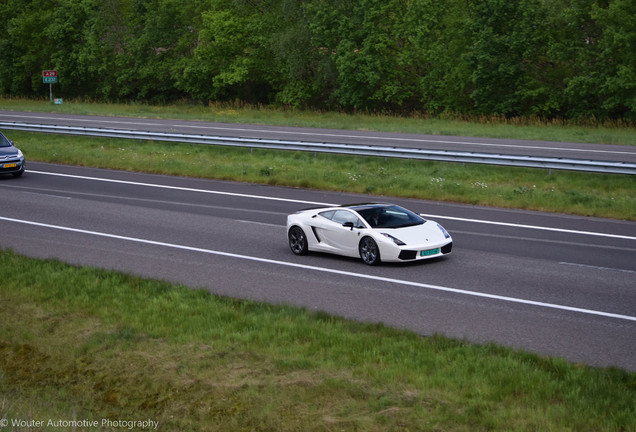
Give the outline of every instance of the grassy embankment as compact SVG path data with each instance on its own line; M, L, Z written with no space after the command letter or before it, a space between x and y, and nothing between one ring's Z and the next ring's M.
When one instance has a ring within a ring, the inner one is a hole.
M11 132L11 136L31 160L45 161L167 174L192 176L300 187L456 202L480 205L527 209L623 219L636 220L636 180L635 176L594 174L563 171L502 167L468 164L460 164L308 153L227 148L197 145L61 136ZM156 107L141 105L99 105L75 103L53 106L47 103L18 100L1 100L0 106L5 109L41 111L61 111L67 113L194 119L334 128L466 135L626 144L636 144L636 128L618 125L600 126L576 126L525 120L508 121L483 119L479 122L381 116L319 113L223 106L197 107L190 106Z
M41 420L151 420L159 422L159 430L260 431L539 431L636 431L636 374L618 370L591 368L489 345L474 345L437 336L423 338L413 334L376 325L357 323L294 308L220 298L209 293L106 271L73 267L58 262L27 259L5 251L0 256L0 418Z

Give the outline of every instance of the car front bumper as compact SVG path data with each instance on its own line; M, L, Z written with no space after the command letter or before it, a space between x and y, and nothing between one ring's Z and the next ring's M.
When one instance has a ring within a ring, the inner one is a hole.
M399 247L388 243L379 244L381 258L383 262L395 262L416 261L430 259L440 257L451 253L453 244L452 239L449 241L436 244L432 244L417 246L405 246Z
M10 174L24 171L25 167L25 161L24 157L19 158L15 157L10 157L6 159L0 159L0 174Z

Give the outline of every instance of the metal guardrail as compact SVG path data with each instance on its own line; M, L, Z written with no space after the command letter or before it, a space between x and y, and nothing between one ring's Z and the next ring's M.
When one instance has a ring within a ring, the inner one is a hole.
M561 158L451 151L367 145L258 139L156 132L65 126L4 122L0 122L0 128L33 132L148 140L257 148L357 155L428 160L465 163L474 163L509 166L581 171L603 173L626 174L636 175L636 164L632 163Z

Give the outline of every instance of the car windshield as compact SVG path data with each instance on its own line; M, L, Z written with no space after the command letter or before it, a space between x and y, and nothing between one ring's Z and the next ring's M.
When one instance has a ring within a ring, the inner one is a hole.
M373 206L356 209L357 213L373 228L399 228L420 225L426 222L424 219L418 215L401 207L393 205L394 206Z
M0 147L10 147L11 145L10 141L2 134L0 132Z

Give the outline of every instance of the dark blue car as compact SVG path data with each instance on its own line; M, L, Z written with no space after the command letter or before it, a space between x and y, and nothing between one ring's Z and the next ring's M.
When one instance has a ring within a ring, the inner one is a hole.
M11 174L16 177L20 176L24 173L25 167L25 159L23 153L17 148L13 144L5 135L0 132L0 174Z

